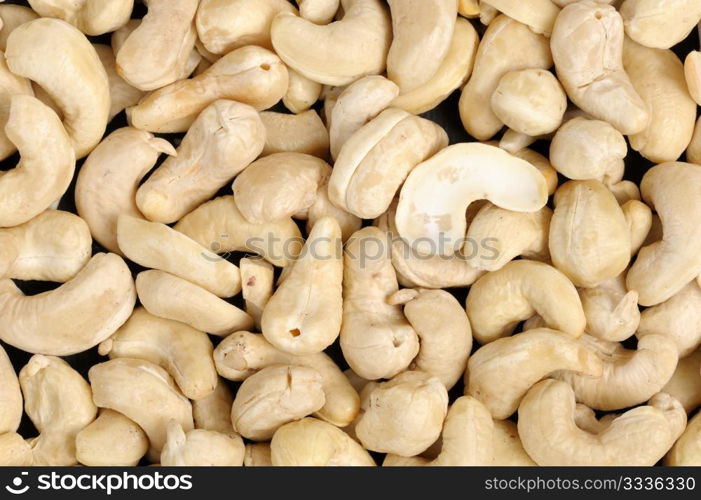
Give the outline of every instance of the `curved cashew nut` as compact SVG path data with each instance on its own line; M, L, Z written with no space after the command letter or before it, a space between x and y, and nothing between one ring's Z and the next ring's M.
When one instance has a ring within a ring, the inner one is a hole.
M134 87L147 91L163 87L176 81L182 74L189 55L192 51L197 34L193 23L199 2L198 0L149 0L147 13L140 24L126 38L116 54L117 72Z
M171 419L175 419L186 431L193 429L192 407L187 398L183 396L168 373L157 365L147 361L127 358L117 358L93 366L89 371L89 379L92 387L95 404L101 408L107 408L121 413L136 423L148 436L152 452L151 454L160 452L166 441L166 428ZM143 401L150 401L154 403L144 407Z
M580 108L594 117L610 123L624 135L635 134L645 129L649 118L646 105L636 91L624 69L622 59L624 29L621 17L614 7L589 0L567 5L557 17L551 39L552 54L559 79L571 100Z
M205 289L186 280L165 272L157 270L149 270L139 273L135 281L138 296L145 309L156 316L184 323L196 329L218 336L225 336L237 331L249 329L255 325L252 317L234 305L223 300Z
M304 419L284 425L277 430L271 442L271 461L273 466L376 466L375 462L368 452L341 429L325 422L312 418Z
M364 219L372 219L378 217L388 209L396 193L415 167L434 155L448 145L448 136L440 126L428 120L414 116L402 110L392 108L384 111L353 134L344 144L336 160L329 184L329 198L336 205Z
M284 220L310 208L316 200L319 187L330 176L331 168L324 160L307 154L289 152L272 154L256 160L235 179L232 187L237 208L246 220L254 224L259 224Z
M213 391L217 383L217 375L212 358L213 346L206 334L182 323L154 316L142 308L136 308L127 322L99 346L99 354L103 356L109 355L110 359L121 358L130 358L146 360L162 367L172 376L184 395L190 399L196 400L207 396Z
M23 400L18 379L12 364L4 348L0 347L0 436L6 433L13 433L18 429L23 415Z
M676 344L681 358L687 356L701 344L701 288L696 280L693 280L666 301L644 310L641 314L640 324L637 333L639 339L650 334L660 334L672 339Z
M452 92L464 85L472 72L476 54L478 49L479 39L477 32L470 22L459 17L456 22L449 50L435 74L425 83L412 91L404 93L393 100L390 105L417 115L429 111L445 100Z
M30 445L22 436L15 432L0 433L0 464L3 466L31 466L33 463L33 453Z
M261 329L266 339L277 348L292 354L303 355L320 352L333 343L338 336L341 328L343 301L342 294L343 268L341 235L340 228L335 219L325 218L316 223L303 248L300 256L293 264L289 274L271 297L264 309L261 320Z
M466 303L466 308L473 331L474 338L481 344L485 344L510 334L518 322L531 317L536 313L543 317L546 326L579 337L584 331L586 321L581 302L575 288L565 275L556 269L543 263L525 260L511 262L499 270L487 274L478 280L470 289Z
M551 0L537 0L529 2L523 2L519 0L483 0L485 4L496 9L519 22L525 24L536 33L550 36L552 32L553 26L560 10Z
M471 356L465 373L466 393L482 402L495 419L506 419L516 411L522 399L531 387L554 372L560 370L572 371L593 377L599 377L603 371L603 363L597 356L574 338L561 332L544 328L539 328L526 331L513 337L501 338L480 348Z
M294 114L306 111L318 101L321 95L322 89L322 85L303 76L292 69L288 68L289 83L288 88L282 100L285 107Z
M295 115L266 111L260 113L260 119L265 127L266 133L265 147L263 149L262 156L285 152L290 152L308 154L323 159L328 158L329 150L329 133L318 114L315 110L307 110Z
M135 466L146 453L149 446L147 437L143 430L134 422L116 411L106 409L101 411L97 419L82 429L76 436L76 458L79 463L89 466Z
M134 0L81 0L77 1L69 0L29 0L30 7L42 17L52 17L61 19L75 26L85 34L96 36L111 32L116 30L128 22L133 10Z
M287 423L301 419L317 411L324 406L325 400L321 374L312 368L303 366L277 365L264 368L244 380L238 391L231 410L231 419L234 429L244 437L256 441L269 440L278 428Z
M633 40L642 45L653 48L668 49L680 42L688 36L701 19L701 4L694 0L625 0L620 7L620 13L623 19L626 34ZM665 76L661 74L661 79Z
M595 287L580 289L579 294L586 319L586 331L598 339L615 342L623 341L634 335L641 321L641 314L637 305L638 296L637 292L627 290L625 284L625 275L621 274L617 277L603 281Z
M687 427L669 452L665 457L664 462L666 466L701 466L701 412L689 421Z
M220 297L231 297L241 291L240 272L235 265L221 258L185 235L163 224L145 221L128 215L119 215L117 227L117 235L120 248L129 259L143 266L168 272L202 287Z
M410 290L406 289L396 293L387 300L391 304L402 304L407 319L416 332L420 340L420 350L413 363L413 368L436 377L450 390L464 373L472 346L471 328L464 309L452 295L443 290Z
M136 293L130 271L124 261L115 254L96 254L74 278L57 289L32 296L26 296L9 280L0 281L0 340L28 352L62 356L84 351L98 344L115 332L130 316L136 300Z
M328 124L331 156L336 161L343 146L354 133L368 123L389 106L392 101L399 95L399 89L395 83L380 75L371 75L359 79L349 85L338 95L327 119Z
M600 340L585 334L578 342L603 361L603 373L597 378L570 372L557 374L558 379L568 382L573 388L577 401L593 409L606 410L616 410L641 404L663 388L673 374L677 365L678 357L676 346L672 340L662 335L646 335L640 339L636 350L627 350L617 343Z
M568 277L574 285L581 287L593 287L608 279L612 279L624 272L630 260L631 254L631 238L628 223L614 195L600 182L593 180L586 181L570 181L559 187L554 197L555 208L550 226L549 241L550 254L554 265Z
M646 127L641 131L629 137L631 147L653 162L658 163L677 160L683 153L691 141L696 120L696 103L691 97L687 88L682 61L670 50L648 48L626 39L623 45L623 65L634 87L646 105L650 118ZM697 7L699 14L701 20L701 7Z
M395 221L400 235L419 253L431 255L449 255L460 249L464 243L467 224L465 212L470 203L479 199L486 199L498 206L512 211L533 212L541 209L547 201L547 187L544 178L536 168L526 161L513 156L497 147L476 143L463 143L450 146L415 168L409 175L401 190ZM435 196L436 191L442 193L440 197Z
M270 51L256 46L246 46L229 53L218 60L202 73L192 78L178 81L147 94L136 106L127 109L127 114L130 124L137 128L153 132L174 133L187 131L200 113L209 105L219 99L228 99L247 104L259 110L266 109L277 103L286 92L288 85L288 76L286 68L277 55Z
M233 196L222 196L205 203L183 218L175 225L175 229L205 247L216 253L225 253L237 251L246 251L258 254L274 265L284 267L294 261L301 251L303 240L299 229L291 218L267 224L251 224L241 214L236 206Z
M481 141L490 140L503 126L503 122L495 115L489 102L502 76L510 71L529 68L548 69L553 63L548 41L544 36L536 34L525 25L504 15L500 15L489 26L478 46L471 78L463 88L459 103L460 116L464 127L470 135Z
M561 123L567 107L567 97L556 77L549 71L542 69L525 69L517 71L510 71L502 76L490 100L492 109L496 116L511 129L532 136L538 136L548 134L557 130Z
M317 412L317 416L339 427L344 427L350 424L358 414L360 402L358 394L338 366L325 353L297 356L279 350L266 341L262 335L245 332L238 332L228 337L218 345L214 352L215 365L220 375L230 380L241 381L267 366L283 364L309 367L322 374L322 384L325 396L325 405Z
M391 263L389 242L385 233L374 227L368 227L356 232L347 243L344 254L343 307L343 321L341 327L340 342L344 357L354 372L366 379L390 378L406 369L419 351L419 341L416 333L402 313L401 307L387 303L387 298L398 290L396 275Z
M701 214L701 199L697 195L701 186L701 168L696 165L678 162L671 162L652 167L644 176L641 185L642 199L659 214L664 232L662 240L640 248L637 259L631 267L627 276L627 289L639 291L639 304L646 306L653 306L668 299L701 273L701 253L696 251L697 245L701 245L701 229L694 223Z
M246 45L255 45L272 49L270 34L271 27L274 17L282 12L297 14L297 10L288 0L235 0L231 1L211 0L202 0L197 10L196 25L199 38L206 49L211 53L221 55Z
M12 32L7 41L6 58L8 66L13 73L31 80L40 85L58 105L63 115L63 124L78 158L86 156L100 141L106 129L110 107L109 82L104 68L92 45L82 33L64 21L48 18L41 18L21 25Z
M313 81L328 85L346 85L365 75L382 73L385 68L385 62L392 36L392 27L389 13L380 0L340 0L345 15L341 20L327 25L317 25L307 20L290 13L281 13L273 21L271 31L272 44L281 59L294 70Z
M97 408L93 402L91 389L86 380L67 363L61 359L53 356L34 355L20 371L19 380L24 397L26 413L40 434L30 443L35 465L77 465L75 439L77 433L94 420L97 414Z
M215 431L200 429L193 429L186 432L180 423L172 419L167 425L167 437L160 456L160 465L168 466L242 466L245 452L245 446L241 437L234 433L225 434Z
M701 349L697 348L694 352L683 358L679 359L676 370L668 382L661 391L669 394L680 402L688 414L701 405Z
M539 465L559 465L600 466L607 465L650 466L655 464L671 447L686 425L686 414L678 401L663 393L658 393L644 406L630 410L616 418L601 432L591 433L577 427L574 417L575 409L575 396L569 385L563 382L550 379L538 383L526 395L519 408L518 430L525 450Z
M208 430L226 434L230 434L234 432L231 420L231 409L233 402L233 396L227 384L222 378L218 378L217 383L213 392L203 398L192 401L193 413L195 428Z
M0 28L0 50L5 51L6 47L7 39L12 31L20 25L38 18L40 16L32 9L25 6L9 4L2 4L0 7L0 20L2 20L2 25Z
M255 109L247 105L227 100L218 100L206 107L192 124L177 150L177 155L172 156L153 172L146 182L140 186L136 194L136 205L148 220L169 224L175 222L213 196L222 187L228 183L260 155L265 143L265 128Z
M62 211L46 210L26 223L6 229L0 229L0 241L4 247L2 253L9 253L8 258L0 257L0 269L5 269L4 273L0 271L0 278L9 278L23 280L34 280L60 282L65 282L73 278L85 265L91 257L92 249L92 241L87 224L78 216Z
M468 263L480 270L493 271L499 269L518 256L545 261L550 257L548 243L552 210L546 206L536 212L529 213L510 211L488 203L479 210L470 224L467 231L467 242L461 251Z
M437 71L449 51L457 16L457 2L453 0L389 0L393 30L393 39L387 57L387 77L399 86L401 93L412 91L426 83Z
M5 132L10 141L17 146L21 158L15 169L0 174L0 227L10 227L25 223L42 212L63 195L69 186L75 169L75 155L69 138L60 121L53 111L32 96L16 95L11 98L9 118L5 127ZM41 134L37 135L37 130L41 130Z
M138 187L142 179L153 167L162 153L175 155L176 151L168 141L155 137L150 133L128 127L116 130L107 136L90 154L80 170L75 190L75 198L78 214L86 221L95 240L110 251L121 254L117 240L117 217L123 214L141 218L135 199Z
M10 114L12 96L17 95L34 95L31 82L28 80L11 72L7 65L4 53L0 53L0 159L4 159L15 153L17 149L15 144L7 137L5 130Z

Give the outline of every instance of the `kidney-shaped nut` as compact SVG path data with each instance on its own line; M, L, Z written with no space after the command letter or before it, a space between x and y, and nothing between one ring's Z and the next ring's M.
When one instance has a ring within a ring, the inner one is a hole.
M376 466L375 462L367 451L357 442L342 430L328 423L312 418L304 419L284 425L277 430L271 442L271 460L273 466Z
M157 270L149 270L139 273L136 279L136 288L140 301L151 314L164 318L184 323L196 329L218 336L225 336L234 332L252 328L254 324L253 318L236 306L225 301L205 289L186 280L165 272Z
M254 224L259 224L284 220L311 207L316 200L320 184L328 177L331 167L323 160L307 154L289 152L271 154L255 161L236 178L232 187L237 208L246 220Z
M8 138L5 132L5 127L9 118L10 113L12 96L17 95L34 95L32 85L30 81L11 72L7 65L4 53L0 53L0 159L4 159L16 152L17 148L15 144Z
M18 379L10 359L7 354L4 348L0 347L0 435L16 431L19 427L23 412L23 400Z
M627 350L617 343L597 339L585 334L579 339L579 343L603 361L603 373L595 378L577 373L567 372L558 374L556 377L567 382L573 387L577 401L593 409L606 410L616 410L634 406L642 403L661 390L671 377L677 365L678 357L676 346L672 340L662 335L646 335L640 339L636 350Z
M382 73L385 68L385 62L392 35L392 28L389 13L381 0L341 0L344 16L341 20L327 25L317 25L309 21L290 13L281 13L273 21L271 31L272 44L278 54L285 63L300 74L314 81L329 85L346 85L363 76Z
M100 344L98 354L112 358L127 358L142 359L161 366L172 376L184 395L193 400L205 397L213 391L218 380L212 357L213 345L206 334L182 323L154 316L142 308L136 308L127 322L118 329L111 337Z
M56 289L35 295L25 296L10 279L0 282L0 339L24 351L61 356L85 351L106 339L124 323L132 312L136 299L136 294L131 273L125 262L116 254L96 254L74 278Z
M495 114L489 101L503 75L511 71L530 68L548 69L552 64L552 58L548 41L544 36L536 34L525 25L504 15L500 15L490 24L479 45L471 78L463 89L459 103L460 116L464 127L470 135L481 141L490 139L503 127L503 123Z
M7 39L12 31L20 25L38 18L39 16L33 9L21 5L17 5L4 3L0 7L0 18L2 21L2 25L0 28L0 50L5 51L6 47Z
M62 111L64 125L78 158L84 157L98 144L104 133L107 123L110 106L109 83L103 65L89 41L80 31L64 21L47 18L41 18L22 25L13 31L8 39L6 53L7 65L13 73L31 80L42 86Z
M100 35L114 31L128 22L132 12L134 0L81 0L77 1L71 0L28 0L33 10L43 17L53 17L61 19L75 26L87 35Z
M620 7L620 13L623 19L626 34L634 41L648 47L666 49L670 48L686 38L701 19L701 3L696 0L625 0ZM664 78L664 74L659 75Z
M402 94L411 91L426 83L437 71L449 51L457 15L457 4L455 0L388 0L392 18L393 38L387 57L387 77L399 86Z
M551 40L552 54L559 79L571 100L581 109L594 117L608 122L625 135L635 134L645 129L649 118L647 107L633 86L623 66L622 57L624 34L623 20L614 7L589 0L585 0L566 6L556 19Z
M223 433L215 431L200 429L191 429L186 432L180 423L172 419L167 426L167 437L160 456L160 466L239 466L243 465L245 446L241 437L234 433Z
M658 393L649 401L648 405L629 410L611 421L601 432L592 433L579 428L575 421L575 395L569 385L560 381L550 379L538 383L529 391L519 407L518 431L526 452L541 466L555 465L582 466L650 466L655 464L672 446L686 425L686 414L678 401L664 393Z
M91 257L92 249L92 241L87 224L79 217L66 211L46 210L26 223L10 228L0 229L0 243L4 247L0 254L0 277L22 280L34 280L60 282L65 282L73 278L81 270Z
M261 330L268 341L279 349L298 355L311 354L322 351L335 341L340 332L343 306L342 285L344 268L340 227L334 218L324 218L317 222L309 236L300 256L294 263L289 273L283 282L277 289L265 307L261 320Z
M262 335L245 332L238 332L228 337L217 346L214 353L214 359L218 371L223 377L237 381L244 380L263 368L273 365L291 365L308 367L321 374L321 381L325 396L325 404L317 411L317 416L340 427L348 426L356 418L359 408L359 396L344 374L332 360L325 353L297 356L278 350L267 341Z
M222 196L205 203L181 219L174 228L214 253L225 253L237 251L244 251L258 254L274 265L284 267L294 261L300 253L303 242L299 228L291 218L271 223L261 224L251 224L245 219L236 206L233 196Z
M288 0L202 0L197 11L196 22L197 31L200 39L207 50L214 54L225 54L245 45L256 45L268 48L272 48L270 37L271 24L276 15L282 12L296 14L297 10Z
M689 420L687 427L664 459L664 465L669 466L701 466L701 413Z
M144 360L125 358L117 358L106 362L94 365L88 373L93 392L94 403L99 407L111 409L123 414L141 427L149 438L151 448L159 453L166 441L166 428L169 421L174 418L186 431L193 429L192 407L187 398L183 396L168 373L157 365Z
M263 369L247 378L239 388L231 410L231 419L235 430L247 439L261 441L270 439L278 428L286 423L301 419L317 411L325 405L325 399L321 374L312 368L303 366L283 365L274 365Z
M491 107L496 116L506 125L512 129L531 136L537 136L551 133L557 129L560 125L567 107L567 97L562 87L553 74L543 69L527 69L518 71L510 71L502 76L491 98Z
M255 109L247 105L227 100L217 100L203 110L192 124L177 150L177 154L168 158L139 188L136 195L137 206L147 219L168 224L178 220L211 197L251 163L263 150L266 135L265 128Z
M145 175L151 170L162 153L176 155L175 149L167 140L155 137L150 133L129 127L116 130L107 136L89 155L80 170L75 190L75 198L78 214L86 221L95 240L110 251L121 254L117 241L117 217L123 214L141 218L135 199L138 186Z
M701 253L695 251L701 243L701 227L695 223L701 216L701 199L698 195L701 185L701 167L692 164L676 162L661 164L648 170L641 183L641 190L644 201L657 212L662 222L663 232L663 240L655 242L640 249L637 259L631 267L627 275L627 288L639 292L639 304L646 306L653 306L668 299L701 273Z
M147 94L136 106L127 109L127 114L130 124L137 128L153 132L174 133L187 131L200 113L213 102L219 99L228 99L247 104L259 110L266 109L277 103L285 93L288 85L288 74L285 66L273 52L257 46L247 46L235 50L222 57L201 74L189 79L183 79Z
M697 104L691 97L687 88L683 65L677 56L671 50L647 48L630 40L626 40L623 46L623 59L624 67L634 87L645 103L650 117L648 124L642 131L629 137L631 147L642 154L646 158L657 163L677 160L683 153L691 141L695 125ZM698 4L699 18L701 18L701 2L695 2Z
M343 305L343 321L341 327L340 342L344 357L355 373L368 380L392 377L406 369L419 351L418 336L405 317L400 306L387 304L387 298L399 289L390 256L391 248L385 232L373 227L368 227L356 232L346 245L344 254Z
M400 109L389 108L354 133L344 144L336 160L329 184L329 197L333 203L364 219L376 218L386 211L400 187L414 167L426 160L448 145L447 133L438 125L428 120L410 114Z
M62 196L70 184L75 168L75 155L69 138L55 113L35 98L30 96L17 95L11 98L10 115L4 130L11 142L17 146L21 158L15 169L0 173L0 227L10 227L24 223L41 213Z
M618 342L625 340L635 334L641 319L641 315L637 302L638 296L637 292L627 290L625 284L625 274L604 281L595 287L579 289L579 294L586 319L586 331L594 337L604 340Z
M557 331L543 328L529 330L511 337L498 339L478 349L470 358L465 376L466 382L466 394L476 398L485 405L495 419L506 419L516 411L522 399L532 386L555 371L566 370L592 377L599 377L603 371L603 362L592 352L570 335Z
M667 300L652 307L646 308L641 314L640 324L636 334L639 339L651 334L660 334L672 339L676 344L681 358L687 356L701 344L701 288L695 279Z
M40 434L31 444L33 452L35 465L73 465L77 464L75 441L76 434L95 419L97 410L92 398L91 389L86 380L66 362L59 358L51 356L34 355L19 373L19 381L23 392L26 413Z
M409 290L409 295L406 300L399 299L404 306L404 314L420 339L420 350L412 364L413 368L437 378L450 390L463 374L472 348L472 337L470 325L464 309L452 295L443 290ZM404 292L398 291L389 301L396 297Z
M266 111L259 114L266 131L266 138L262 156L284 152L304 153L323 159L327 158L329 153L329 134L318 113L314 110L308 110L295 115L291 114Z
M631 240L628 224L620 207L613 194L601 182L594 180L570 181L561 186L555 194L555 208L550 225L549 242L550 254L554 265L567 276L577 287L593 287L608 279L615 278L625 270L631 257Z
M220 297L230 297L241 291L240 274L238 268L233 264L223 259L185 235L163 224L145 221L128 215L119 215L117 229L119 247L129 259L143 266L164 271L193 282Z
M423 372L409 371L396 376L390 381L378 384L371 390L363 404L363 411L356 423L355 430L358 438L365 448L373 451L396 454L410 457L423 452L439 437L447 411L448 403L448 395L445 387L440 380Z
M550 160L553 166L558 172L571 179L583 180L588 179L596 179L603 182L618 181L618 172L622 170L623 162L628 150L625 139L621 133L608 123L600 120L594 120L584 117L575 117L561 126L553 137L550 148Z
M199 0L149 0L148 11L139 26L129 35L116 53L117 69L120 75L133 86L146 91L160 88L173 82L182 77L183 67L187 62L187 56L192 52L197 34L193 23Z
M485 198L498 206L512 211L533 212L541 209L547 201L547 187L543 175L528 162L511 155L500 148L478 143L462 143L450 146L412 170L402 188L395 218L399 233L415 251L427 255L450 255L464 246L467 226L465 211L471 202Z
M148 450L148 439L142 429L134 422L116 411L104 409L94 421L82 429L76 436L76 458L81 464L89 466L135 466Z
M485 344L510 334L518 323L537 314L543 318L546 326L567 333L576 337L584 332L586 321L580 300L575 287L560 271L544 263L525 260L518 260L511 262L498 271L490 272L478 280L470 289L466 303L466 309L473 331L474 338L481 344Z

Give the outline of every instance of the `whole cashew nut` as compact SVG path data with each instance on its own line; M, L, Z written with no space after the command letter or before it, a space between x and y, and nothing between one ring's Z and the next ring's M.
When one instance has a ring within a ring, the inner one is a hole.
M642 45L653 48L668 49L680 42L688 36L701 19L701 4L695 0L625 0L620 6L620 13L623 19L626 34L633 40Z
M79 463L89 466L135 466L148 450L148 440L143 430L134 422L116 411L104 409L94 421L82 429L76 436L76 458Z
M293 70L288 67L289 83L287 91L282 100L285 107L293 113L301 113L306 111L318 101L321 95L322 89L322 85L309 79Z

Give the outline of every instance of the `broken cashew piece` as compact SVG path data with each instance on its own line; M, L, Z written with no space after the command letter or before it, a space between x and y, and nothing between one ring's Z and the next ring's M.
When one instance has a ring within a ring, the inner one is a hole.
M104 409L94 421L82 429L76 436L76 457L79 463L89 466L136 466L148 450L148 440L143 430L134 422L116 411Z
M0 280L0 339L27 352L64 356L84 351L96 345L114 333L131 315L136 299L136 294L131 274L125 262L117 254L96 254L74 278L57 289L26 297L11 280Z
M581 302L574 286L563 273L544 263L525 260L518 260L511 262L499 270L489 273L477 280L470 290L466 302L466 309L473 331L474 338L483 345L509 335L518 323L538 313L544 320L545 326L578 337L584 332L586 321Z
M199 429L184 430L181 424L172 419L167 426L167 437L160 456L160 466L243 466L245 446L241 437L234 433L225 434L215 431Z

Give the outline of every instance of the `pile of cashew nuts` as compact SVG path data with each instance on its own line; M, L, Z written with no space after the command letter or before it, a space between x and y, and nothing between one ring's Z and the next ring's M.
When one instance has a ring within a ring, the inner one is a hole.
M701 465L701 119L701 51L680 54L701 19L701 0L144 0L31 0L0 5L0 158L7 159L0 182L0 465L175 466L358 465L419 466ZM451 110L470 138L460 141L429 118ZM96 361L87 371L72 365L73 355L92 352ZM52 282L47 291L32 294L28 282ZM19 367L12 352L29 353Z

